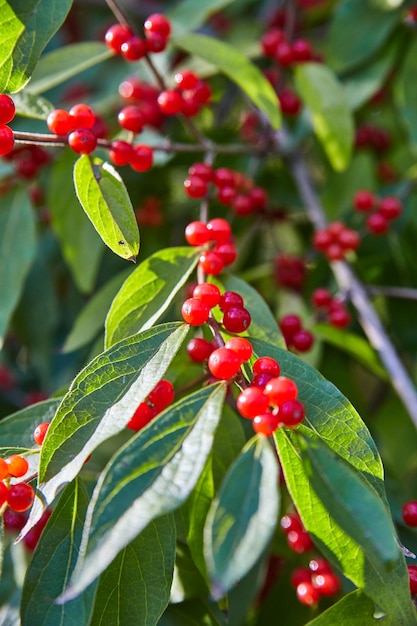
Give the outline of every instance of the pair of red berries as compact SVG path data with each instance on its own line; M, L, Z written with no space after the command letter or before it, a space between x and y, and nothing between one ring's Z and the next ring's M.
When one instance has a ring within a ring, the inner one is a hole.
M301 290L304 284L307 272L307 268L305 260L301 257L293 256L284 253L277 256L274 261L274 276L278 285L299 291Z
M250 326L251 318L249 311L244 306L243 298L235 292L225 292L222 294L217 286L211 283L200 283L194 288L192 297L187 299L183 304L181 310L182 316L185 322L193 326L200 326L206 323L209 319L211 310L217 305L223 314L221 323L227 332L234 333L240 333L245 331Z
M261 39L261 46L263 54L268 57L272 58L280 65L286 67L296 64L314 60L315 56L310 42L304 39L300 39L290 42L287 39L284 31L277 28L273 28L266 32Z
M48 127L51 132L57 135L67 137L68 144L76 153L83 154L89 154L94 151L97 145L97 138L92 129L96 121L96 116L93 110L86 104L80 103L75 105L68 111L61 109L56 109L50 112L46 121Z
M105 42L109 49L116 54L120 54L128 61L137 61L146 56L148 52L157 53L162 51L166 48L171 32L171 25L168 19L162 14L152 14L146 20L144 24L144 33L145 39L136 36L128 26L119 24L112 25L106 32L105 37Z
M316 249L324 253L330 261L339 261L345 258L346 254L357 249L360 243L360 237L357 231L348 228L344 223L338 221L330 224L325 228L317 231L313 237L313 243Z
M157 415L170 405L173 401L175 397L174 387L170 381L162 379L157 384L144 401L139 404L133 415L127 424L127 427L135 431L139 431L145 426Z
M215 218L206 223L199 221L195 221L188 224L185 230L185 237L188 244L197 247L204 246L205 249L200 256L199 264L205 275L217 275L221 273L226 266L230 265L235 261L237 254L232 238L232 233L230 225L227 221L222 218Z
M191 70L182 70L181 72L177 72L174 77L176 88L163 90L158 96L157 102L161 112L165 115L170 116L179 114L183 114L187 117L193 117L199 113L202 107L210 102L212 94L211 87L207 82L202 80Z
M395 196L387 196L380 199L372 192L368 190L360 190L354 195L353 202L354 209L359 212L369 214L366 220L366 226L369 232L376 235L385 234L389 229L390 223L401 216L403 209L402 204L399 198Z
M297 512L296 512L282 516L279 524L286 535L288 545L292 551L298 554L303 554L309 551L313 548L313 543Z
M303 604L310 606L315 606L323 596L330 597L337 595L341 588L340 579L332 569L330 564L325 558L316 558L309 561L309 567L300 567L295 569L291 576L291 584L296 590L298 600Z
M314 335L302 326L302 320L298 315L290 314L282 317L283 318L279 321L279 325L288 349L292 348L299 352L303 353L309 351L312 347L314 343Z
M11 97L6 94L0 94L0 156L4 156L12 151L14 146L14 135L12 129L7 125L15 118L15 105Z
M28 510L32 505L35 494L34 490L31 485L24 482L10 484L10 478L22 478L27 472L29 468L29 464L25 458L19 455L12 455L5 459L0 458L0 507L6 503L13 511L20 512Z
M312 303L315 308L320 310L320 311L331 325L337 328L344 328L349 325L351 318L350 314L343 301L333 297L327 289L323 288L317 288L312 295Z
M369 124L363 124L356 129L355 140L355 144L356 148L370 148L376 152L379 155L390 147L391 143L391 138L389 132L383 128Z

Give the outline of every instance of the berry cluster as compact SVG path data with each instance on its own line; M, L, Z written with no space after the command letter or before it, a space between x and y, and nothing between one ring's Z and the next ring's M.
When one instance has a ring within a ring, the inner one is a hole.
M149 52L156 53L163 51L166 47L171 33L171 25L168 19L162 14L152 14L146 20L144 24L144 39L136 36L128 26L117 24L111 26L107 31L105 35L105 43L112 52L123 56L125 60L130 62L139 60L146 56Z
M360 237L357 231L347 228L343 222L337 221L328 225L326 228L316 231L313 237L313 244L317 250L323 252L330 261L338 261L343 260L348 252L356 250L360 243Z
M205 275L218 275L223 271L224 267L230 265L235 261L237 254L233 241L231 228L229 223L222 218L214 218L207 223L199 221L194 221L188 224L185 230L185 237L188 244L197 247L204 247L198 263Z
M314 343L314 337L312 333L303 327L301 319L298 315L292 314L284 315L279 322L279 325L288 349L292 348L299 352L303 353L309 351L312 347Z
M313 544L309 534L305 528L297 512L285 515L281 518L280 523L282 529L286 535L288 545L292 551L298 554L304 554L313 548Z
M15 106L13 100L6 94L0 94L0 156L3 156L11 152L14 146L14 137L12 129L7 125L14 119L15 113Z
M288 67L300 63L311 61L315 59L315 55L310 42L304 39L298 39L292 42L287 40L284 30L276 28L272 28L265 33L261 39L261 46L264 56L274 59L277 64L284 67Z
M7 504L14 512L20 512L28 510L32 505L35 494L34 490L31 485L25 482L20 482L11 484L11 479L23 477L28 471L29 465L26 459L19 455L12 455L5 459L0 458L0 506Z
M127 78L121 82L118 89L120 97L126 105L135 107L130 114L133 118L135 114L138 118L143 120L143 125L149 125L157 129L161 128L164 118L158 104L158 97L160 93L159 89L153 85L137 78L133 76Z
M181 313L185 322L193 326L200 326L204 324L208 321L212 309L217 306L223 314L221 322L224 329L230 333L241 333L247 330L251 322L251 317L249 312L244 306L243 298L236 292L227 291L222 294L217 286L211 283L205 282L195 286L192 297L185 300L182 306Z
M181 113L189 118L193 117L199 113L202 107L210 102L212 94L210 85L206 82L200 79L193 71L185 69L175 74L174 79L176 85L176 89L168 89L161 92L157 99L158 104L161 111L164 115L175 115Z
M378 198L375 194L368 190L360 190L354 195L353 202L354 209L359 212L369 214L366 221L366 226L369 232L375 235L383 234L387 232L392 221L400 217L403 209L402 204L399 198L395 196L387 196L383 198Z
M68 144L77 154L89 154L94 151L97 145L97 136L92 130L96 120L95 112L86 104L80 103L75 105L68 111L61 109L56 109L50 112L46 121L49 130L54 134L67 137Z
M151 420L173 402L175 396L174 387L170 381L162 379L157 384L144 401L140 403L126 426L134 431L138 431L148 424Z
M294 570L291 577L291 584L296 590L298 600L303 604L310 606L315 606L323 596L327 597L331 597L336 595L340 592L341 586L339 578L332 569L330 564L325 558L316 558L309 561L309 567L299 567Z
M350 314L343 301L337 298L334 298L328 290L324 288L317 288L312 295L312 303L315 308L319 310L321 317L328 321L333 326L339 328L344 328L348 326L351 320Z
M302 289L305 281L307 270L306 264L304 259L300 257L297 257L286 254L279 254L274 261L274 276L277 283L282 286L298 291Z
M385 152L391 146L391 138L388 132L384 129L374 125L367 124L363 124L356 129L355 140L355 147L360 149L369 148L373 150L379 156L381 152Z
M298 389L294 381L280 374L280 366L275 360L269 357L260 357L253 363L253 377L250 385L241 391L236 400L237 409L241 416L252 420L253 427L255 432L270 436L276 431L279 426L295 427L305 418L305 410L303 404L297 399Z
M239 172L225 167L213 169L207 164L203 163L195 163L188 169L188 176L184 183L184 188L187 195L193 199L199 199L204 198L208 193L212 183L216 189L216 198L223 205L231 208L236 215L241 216L245 216L265 209L268 199L266 192L260 187L253 186L253 181Z

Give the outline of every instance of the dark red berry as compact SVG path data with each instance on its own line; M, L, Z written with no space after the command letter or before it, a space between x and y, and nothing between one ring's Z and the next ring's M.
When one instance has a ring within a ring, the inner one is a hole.
M311 44L309 41L302 39L298 39L293 42L291 46L292 54L295 62L305 62L313 60L313 52Z
M294 314L288 314L283 317L279 322L280 329L284 336L287 343L292 341L293 336L302 329L302 324L301 320L299 316Z
M312 300L313 306L319 308L323 307L327 307L331 304L332 298L331 294L327 289L323 288L318 288L313 292L312 296Z
M359 190L354 196L353 201L353 205L356 210L360 212L367 212L372 210L376 205L377 200L375 196L371 191L365 190Z
M280 372L280 367L276 360L270 357L260 357L254 362L253 367L253 374L268 374L274 377L279 376Z
M36 547L42 533L52 512L50 509L46 509L39 520L24 537L23 542L25 546L28 550L33 551Z
M196 175L190 175L184 182L184 188L186 193L190 198L194 199L198 199L202 198L206 196L208 191L208 183L203 179Z
M289 546L291 550L299 554L302 554L312 549L313 545L311 538L307 531L303 530L290 530L287 535L287 541Z
M284 41L277 45L275 52L274 57L277 63L283 66L289 66L293 64L295 60L292 48L292 46L288 43Z
M237 251L235 245L232 243L226 243L216 246L213 250L217 255L221 257L225 266L231 265L237 258Z
M109 150L109 156L112 162L116 165L121 166L129 164L132 158L133 154L133 146L129 142L122 140L113 140L110 145Z
M207 229L209 232L211 241L214 241L218 244L223 244L229 241L231 237L232 232L230 224L226 220L222 218L214 218L207 223Z
M285 35L283 31L279 29L272 29L267 32L261 37L261 44L262 50L264 55L273 58L275 56L278 45L285 41Z
M344 328L349 325L351 318L349 312L344 308L339 307L329 312L329 323L333 326L339 328Z
M366 224L368 231L375 235L379 235L383 234L387 232L389 228L389 224L388 219L378 212L374 213L367 218Z
M121 53L126 60L133 62L141 59L145 57L148 51L148 47L146 41L136 36L134 36L123 43L121 47Z
M244 194L237 194L231 203L231 206L235 214L241 217L251 214L254 210L249 196Z
M213 180L214 184L218 187L235 187L235 178L234 174L232 170L228 168L222 167L214 170L213 175Z
M278 414L279 422L286 426L293 427L297 425L302 422L305 416L305 409L302 403L297 400L287 400L280 405Z
M5 483L1 482L0 483L0 506L1 506L7 501L8 493L8 489Z
M300 584L306 582L311 582L311 572L308 568L304 567L297 567L292 573L290 579L290 583L295 589Z
M301 101L297 95L293 91L288 88L284 88L278 93L278 97L283 115L297 116L301 109L302 105Z
M222 294L219 305L219 308L224 312L232 307L237 308L242 308L244 304L243 298L238 293L234 292L227 291Z
M320 595L327 596L333 596L338 594L341 588L340 581L338 577L335 573L331 572L325 572L318 574L313 574L312 579L312 583L315 588L320 592Z
M198 162L189 167L188 173L192 176L195 175L207 182L211 182L213 175L213 171L210 165L200 162L202 163Z
M416 595L417 593L417 566L413 565L408 565L409 583L411 595Z
M223 316L222 323L226 330L233 333L240 333L245 331L250 326L251 320L251 316L249 312L246 308L240 307L230 307L225 311Z
M346 228L340 235L338 239L338 243L345 251L352 250L356 250L360 243L360 236L357 231Z
M309 331L305 329L301 329L294 334L291 339L292 347L296 349L299 352L303 353L309 351L312 347L314 343L314 335Z
M401 215L402 211L402 204L398 197L392 196L388 196L382 199L381 198L378 208L378 213L388 220L397 219Z

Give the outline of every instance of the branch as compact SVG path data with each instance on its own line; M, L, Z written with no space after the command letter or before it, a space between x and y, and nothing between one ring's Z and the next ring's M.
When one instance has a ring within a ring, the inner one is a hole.
M390 377L393 386L409 413L412 420L417 428L417 394L416 389L386 332L378 316L369 299L365 288L356 276L348 263L344 261L331 263L331 267L338 284L348 295L357 312L360 323L370 343L378 353ZM325 214L317 195L302 157L298 153L294 153L288 157L290 169L311 221L316 229L322 229L326 223Z

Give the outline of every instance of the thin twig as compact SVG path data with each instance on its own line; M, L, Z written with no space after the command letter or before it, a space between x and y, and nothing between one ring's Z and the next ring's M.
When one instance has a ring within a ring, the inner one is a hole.
M417 289L410 288L404 287L388 286L384 286L366 285L366 292L373 296L383 296L402 299L417 300Z

